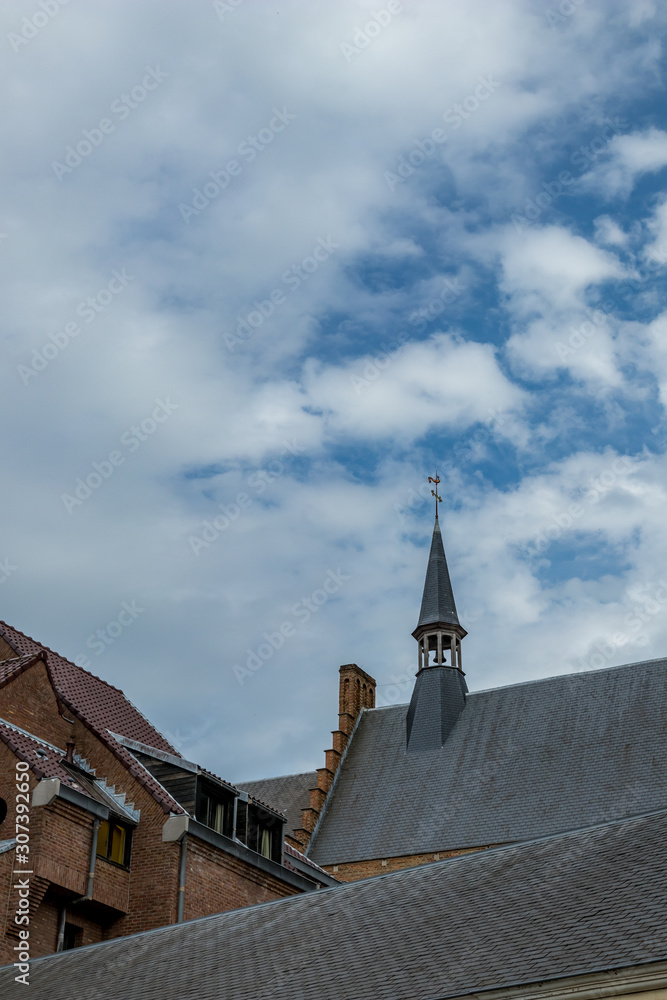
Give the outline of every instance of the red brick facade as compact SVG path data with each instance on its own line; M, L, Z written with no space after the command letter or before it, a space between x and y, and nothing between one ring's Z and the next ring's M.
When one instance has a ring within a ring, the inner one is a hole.
M36 754L31 769L18 772L29 783L29 865L20 865L14 848L0 852L0 964L13 963L20 925L16 921L19 882L29 879L30 954L33 958L56 951L60 924L78 946L162 926L177 921L182 843L163 840L163 827L168 818L163 804L131 772L107 744L80 718L64 707L52 683L45 660L38 657L26 664L18 661L16 652L0 637L0 660L15 659L17 666L7 670L0 686L0 719L5 720L0 748L0 796L7 804L7 816L0 825L0 842L14 839L16 828L16 763L27 761L23 747L30 745ZM219 838L215 845L198 838L196 823L187 836L184 888L184 920L288 896L304 890L309 884L303 877L230 842L210 831L208 837ZM66 762L67 746L118 794L125 793L127 805L141 814L132 831L130 863L128 867L95 855L91 894L89 876L95 826L105 806L67 785L67 770L60 783L39 773L40 739L51 757ZM34 804L32 797L38 786L42 800L52 796L46 804Z
M416 855L412 855L382 859L377 859L324 866L326 870L339 880L345 882L350 882L435 861L488 849L487 846Z

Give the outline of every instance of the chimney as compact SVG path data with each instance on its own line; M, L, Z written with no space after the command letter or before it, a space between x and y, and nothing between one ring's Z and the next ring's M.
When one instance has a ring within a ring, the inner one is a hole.
M298 847L301 851L306 848L316 825L342 756L358 717L362 709L374 708L376 680L355 664L345 664L339 668L339 728L332 732L333 740L333 747L325 752L325 767L317 769L318 780L317 787L310 789L310 803L308 808L302 810L302 828L294 832Z
M73 756L74 752L75 744L74 740L68 739L66 743L66 759L68 763L74 763L74 759Z

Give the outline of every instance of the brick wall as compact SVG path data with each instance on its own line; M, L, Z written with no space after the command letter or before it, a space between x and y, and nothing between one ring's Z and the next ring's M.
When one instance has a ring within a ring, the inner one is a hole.
M60 716L59 707L44 664L39 661L0 690L0 716L64 750L69 739L74 741L75 749L101 776L141 812L139 823L133 831L130 872L97 856L93 889L93 904L75 899L86 894L94 820L93 813L57 798L47 806L30 807L31 860L33 873L30 889L38 905L31 913L30 938L32 957L52 953L56 947L58 920L63 904L67 909L67 922L83 928L83 944L160 927L176 921L180 854L180 843L162 842L162 828L168 815L104 743L78 719ZM247 862L189 837L184 918L189 919L294 894L299 890ZM0 858L0 964L13 961L15 896L11 875L15 854L12 850ZM9 805L8 815L0 830L0 839L10 839L14 833L15 775L16 757L4 743L0 743L0 795ZM28 771L31 794L38 782L33 773Z
M216 849L210 845L190 836L188 839L185 884L184 919L187 920L214 913L247 906L297 894L299 890L243 861Z
M31 666L0 689L0 717L32 733L64 750L72 729L72 724L60 715L58 701L49 679L45 663L38 661Z
M350 882L435 861L488 849L488 847L497 845L490 845L483 847L467 848L431 853L345 863L337 865L326 865L322 866L325 870L343 882Z

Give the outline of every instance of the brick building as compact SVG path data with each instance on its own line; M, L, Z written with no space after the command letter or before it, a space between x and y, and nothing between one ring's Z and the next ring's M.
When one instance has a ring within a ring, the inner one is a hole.
M13 967L0 969L0 995L8 1000L28 995L36 1000L269 1000L636 1000L667 1000L667 927L664 917L667 891L666 810L599 826L449 859L262 905L255 906L43 958L31 963L27 995Z
M417 677L410 704L375 708L375 680L353 663L340 668L338 726L323 765L315 771L243 783L244 789L287 813L289 841L342 881L351 881L452 856L523 841L667 807L667 660L662 659L533 681L485 691L469 692L462 666L462 644L466 634L459 621L438 520L436 516L419 619L413 635L418 645Z
M284 841L284 815L184 758L118 690L4 623L0 623L0 894L1 908L0 963L13 961L22 923L15 919L29 905L31 957L313 890L335 881ZM21 904L16 881L28 881L27 902Z

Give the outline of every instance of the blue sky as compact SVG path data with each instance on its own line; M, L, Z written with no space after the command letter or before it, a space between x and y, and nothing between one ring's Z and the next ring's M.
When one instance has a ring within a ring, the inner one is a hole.
M664 72L665 9L651 0L392 2L197 2L102 0L91 5L9 0L1 7L5 94L0 222L3 282L1 617L117 685L189 756L232 781L314 768L336 725L338 665L354 660L377 678L381 703L409 699L417 659L413 638L434 516L426 477L440 470L444 536L465 638L464 667L472 690L666 655L665 503L667 427L667 132Z

